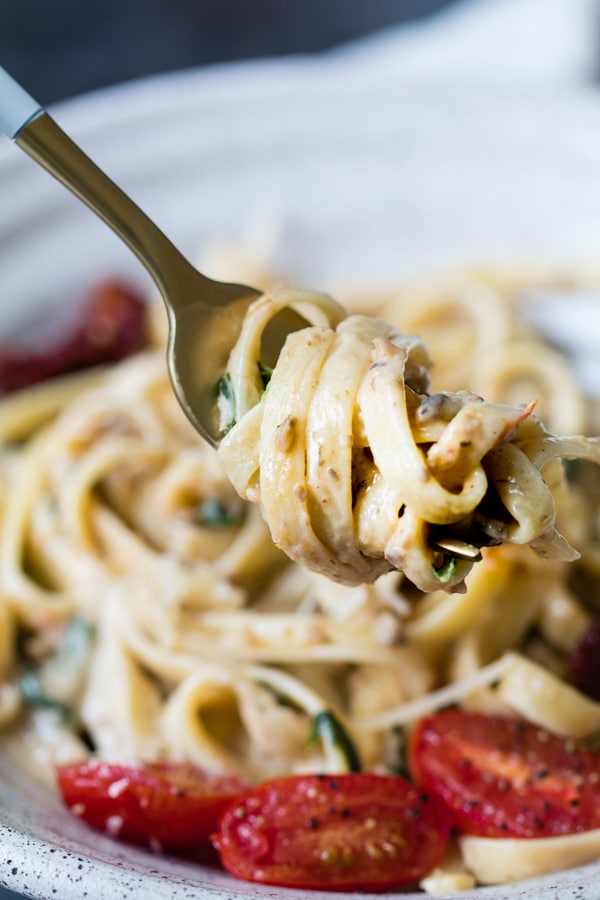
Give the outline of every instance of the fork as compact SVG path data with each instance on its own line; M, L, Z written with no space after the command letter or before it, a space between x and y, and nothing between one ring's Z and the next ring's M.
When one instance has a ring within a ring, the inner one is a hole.
M169 328L167 367L174 392L183 410L197 431L213 446L217 446L220 438L216 409L216 389L225 368L229 353L241 330L242 321L249 306L262 292L245 285L215 281L199 273L154 223L83 151L58 125L52 117L0 66L0 130L93 210L129 247L145 267L156 284L167 309ZM281 323L278 335L271 338L282 343L284 333L299 325L290 320Z

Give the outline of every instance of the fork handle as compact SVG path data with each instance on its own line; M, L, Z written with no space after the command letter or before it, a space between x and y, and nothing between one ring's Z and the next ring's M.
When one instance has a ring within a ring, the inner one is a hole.
M0 66L0 130L10 138L15 139L22 128L43 111L41 105L22 88L4 69Z
M130 248L146 268L156 283L166 303L169 315L171 315L170 303L176 302L169 289L175 272L192 270L192 266L156 225L83 151L58 125L50 115L0 67L0 129L15 141L17 145L48 171L98 215ZM204 277L194 270L195 279Z

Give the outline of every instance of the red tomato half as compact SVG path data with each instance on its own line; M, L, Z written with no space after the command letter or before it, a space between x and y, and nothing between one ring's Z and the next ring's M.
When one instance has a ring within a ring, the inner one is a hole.
M247 788L247 784L233 776L210 775L189 764L148 764L138 767L89 761L82 764L62 767L57 770L58 784L64 800L70 810L88 824L121 839L149 845L155 849L191 850L207 844L221 813L236 795Z
M562 738L530 723L513 718L450 710L421 720L412 732L409 753L409 767L417 783L441 797L450 811L457 829L466 834L493 837L539 837L565 835L600 827L600 754L569 739Z
M147 343L146 335L147 303L127 286L116 280L104 280L92 288L73 317L62 325L60 333L41 338L36 333L28 346L0 346L0 396L10 393L59 375L117 361L142 349Z
M245 880L305 889L377 891L417 881L441 862L447 842L448 818L441 804L400 777L354 773L329 776L306 775L281 777L264 783L244 794L231 804L223 815L214 841L224 866L230 873Z

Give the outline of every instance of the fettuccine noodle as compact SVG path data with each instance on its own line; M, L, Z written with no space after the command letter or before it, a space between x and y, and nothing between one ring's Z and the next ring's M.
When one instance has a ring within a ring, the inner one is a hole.
M264 296L249 309L240 337L231 354L220 396L222 440L218 459L241 497L259 503L275 544L297 563L348 585L371 582L392 569L400 570L422 591L435 591L442 582L447 590L464 590L464 580L481 548L502 543L529 544L541 555L572 561L578 555L555 529L555 506L545 469L558 457L585 458L600 462L600 444L596 439L553 437L532 414L535 403L515 406L487 401L471 391L430 393L429 358L423 342L380 319L358 315L346 316L328 296L282 290ZM288 336L266 386L260 341L271 320L286 306L314 313L315 323ZM538 364L544 378L549 378L546 361Z
M600 732L600 705L567 682L567 661L596 612L600 555L588 461L600 459L597 441L576 437L588 429L586 404L564 358L518 321L518 297L534 280L473 271L410 285L350 316L326 295L283 289L271 290L255 305L229 363L219 405L224 437L218 452L202 442L179 410L168 383L162 343L103 372L70 376L16 394L0 404L0 723L5 750L53 784L53 765L94 755L112 761L188 760L217 773L239 773L253 782L285 772L344 771L349 761L329 732L307 739L320 712L333 713L368 771L401 770L406 732L418 717L447 706L517 714L566 737L588 740ZM430 891L524 877L600 856L600 837L594 832L561 839L560 852L539 840L529 855L524 841L463 839L452 863L423 884ZM292 304L310 323L289 337L272 372L261 364L261 333L278 310ZM585 460L568 474L560 458ZM541 283L550 288L561 279L544 273Z

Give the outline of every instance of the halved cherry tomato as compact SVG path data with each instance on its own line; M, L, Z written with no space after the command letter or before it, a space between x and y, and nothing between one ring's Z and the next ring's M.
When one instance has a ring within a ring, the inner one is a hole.
M249 786L236 776L210 775L194 766L186 764L147 764L137 767L88 761L81 764L60 767L57 771L57 780L63 799L70 810L88 824L117 838L147 845L155 849L192 850L207 844L222 812L235 796Z
M213 840L225 868L236 877L246 880L305 889L377 891L417 881L439 864L446 848L449 826L446 813L438 801L400 777L362 773L324 776L310 775L286 776L265 782L237 798L224 813Z
M81 307L60 333L42 342L37 332L27 347L0 347L0 395L4 395L55 376L89 367L117 361L141 349L146 342L146 328L147 304L129 287L117 280L104 280L90 290Z
M600 827L600 754L569 739L565 739L527 722L513 718L450 710L420 720L412 732L409 750L409 769L420 786L437 794L445 803L460 833L490 837L513 836L526 838L565 835Z

